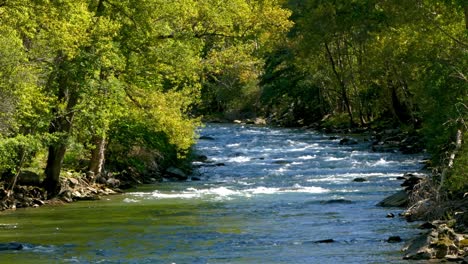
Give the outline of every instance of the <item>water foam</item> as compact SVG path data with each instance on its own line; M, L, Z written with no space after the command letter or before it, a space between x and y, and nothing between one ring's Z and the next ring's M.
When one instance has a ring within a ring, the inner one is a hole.
M270 187L260 186L258 187L240 190L226 187L220 187L204 189L188 188L180 192L173 191L168 193L164 193L159 191L154 191L151 193L130 193L130 195L147 198L148 199L154 198L159 199L186 199L205 198L217 200L228 200L237 197L245 197L249 198L255 195L269 195L289 193L306 193L317 194L329 192L331 190L320 187L312 186L303 186L296 184L290 187ZM126 198L127 202L139 202L136 199Z

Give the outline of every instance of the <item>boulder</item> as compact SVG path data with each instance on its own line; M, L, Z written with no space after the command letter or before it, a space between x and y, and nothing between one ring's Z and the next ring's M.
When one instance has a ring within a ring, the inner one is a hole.
M201 155L195 154L193 157L193 161L203 162L207 162L208 161L208 157L205 155Z
M377 204L378 206L387 207L403 207L407 206L409 197L408 196L407 192L404 190L402 190L386 198Z
M267 124L266 119L262 118L257 118L259 117L255 118L254 123L256 125L265 125Z
M407 245L403 248L403 250L406 254L405 253L404 259L413 260L427 260L432 258L434 254L433 250L429 248L429 247L431 240L431 234L430 232L421 235L409 241Z
M339 144L342 145L354 145L359 143L356 140L348 138L344 138L340 140Z
M18 179L17 184L20 185L37 186L41 186L41 180L39 174L36 173L31 171L22 171L19 176Z
M116 188L120 186L120 180L115 178L109 178L108 180L107 178L106 185L112 188Z
M390 236L387 240L388 243L397 243L402 242L402 240L400 236Z
M177 180L184 181L188 179L188 177L181 169L173 167L168 167L170 168L166 169L166 174L164 175L168 178Z

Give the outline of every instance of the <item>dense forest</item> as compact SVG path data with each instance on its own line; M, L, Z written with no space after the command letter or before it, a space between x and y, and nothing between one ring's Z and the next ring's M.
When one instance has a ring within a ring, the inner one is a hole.
M43 185L51 198L60 191L60 175L67 171L87 173L97 177L105 170L118 173L157 174L189 157L202 116L219 116L229 119L264 117L272 124L284 126L319 126L374 129L396 127L423 137L427 148L434 158L434 168L440 168L444 186L454 191L467 188L468 147L465 140L468 135L468 6L464 0L442 1L423 0L413 1L371 0L353 1L291 0L173 1L151 0L1 0L0 9L0 170L6 178L15 178L23 169L34 170L43 175Z

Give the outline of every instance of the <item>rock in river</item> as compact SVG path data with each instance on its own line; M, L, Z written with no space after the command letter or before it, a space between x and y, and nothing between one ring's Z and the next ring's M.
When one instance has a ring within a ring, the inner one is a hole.
M15 242L12 242L8 243L4 243L0 244L0 251L15 250L21 250L23 249L23 245L20 243Z
M380 202L379 201L378 206L387 207L403 207L407 205L408 203L408 195L406 191L404 190L402 190L386 198Z

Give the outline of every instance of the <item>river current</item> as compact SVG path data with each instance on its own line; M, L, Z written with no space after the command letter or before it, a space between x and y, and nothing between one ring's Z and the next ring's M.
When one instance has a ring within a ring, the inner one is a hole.
M208 157L209 163L198 163L201 181L167 182L142 186L121 195L106 197L100 201L80 202L58 207L29 208L0 214L0 244L15 241L25 244L24 250L0 252L0 263L237 263L403 263L401 249L404 243L386 243L389 236L399 236L405 241L419 233L415 226L398 217L386 218L387 213L398 214L399 209L377 207L377 203L400 188L397 177L421 169L422 155L403 155L399 153L376 153L370 151L369 143L361 139L357 145L340 145L338 139L309 130L222 124L208 124L199 131L204 137L196 146L196 152ZM368 179L363 182L352 181L357 177ZM331 238L333 243L316 243Z

